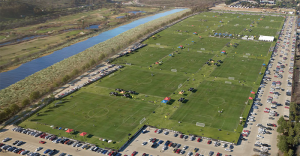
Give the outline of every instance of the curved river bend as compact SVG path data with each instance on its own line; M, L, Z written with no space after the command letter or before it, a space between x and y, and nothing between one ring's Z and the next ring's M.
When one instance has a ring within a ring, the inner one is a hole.
M63 60L64 59L79 53L101 42L105 41L118 35L128 30L140 25L159 18L168 15L184 10L186 9L173 9L173 10L147 17L137 20L125 25L116 28L102 33L94 37L90 38L86 40L72 45L56 51L49 55L42 57L36 59L29 62L23 64L17 68L6 72L0 73L0 90L5 88L19 81L32 74Z

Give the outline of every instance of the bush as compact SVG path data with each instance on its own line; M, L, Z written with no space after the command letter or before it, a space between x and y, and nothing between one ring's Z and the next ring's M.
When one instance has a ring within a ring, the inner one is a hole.
M30 100L27 98L23 100L22 103L22 107L24 107L30 104Z
M30 96L30 100L33 101L39 98L40 96L40 92L39 91L35 91L31 93Z

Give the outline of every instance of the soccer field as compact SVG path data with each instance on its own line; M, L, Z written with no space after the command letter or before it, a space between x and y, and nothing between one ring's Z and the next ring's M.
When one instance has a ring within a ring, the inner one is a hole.
M205 123L205 126L213 127L219 129L225 130L232 131L237 127L239 120L245 106L245 102L247 101L247 97L250 95L251 88L229 84L222 82L204 81L199 87L197 91L189 97L190 102L181 106L171 117L171 119L176 120L183 122L189 122L196 125L196 122ZM219 113L220 110L223 110L222 113Z
M47 131L69 137L60 130L50 128L51 124L57 127L70 128L80 132L87 132L90 136L89 141L95 144L113 148L118 147L127 140L128 135L134 133L140 128L139 121L145 117L145 123L158 128L171 129L185 134L202 135L225 141L237 140L244 125L239 125L240 117L247 117L252 102L249 98L251 90L256 91L265 69L262 63L268 63L271 48L276 42L261 42L257 40L259 35L271 35L276 37L282 26L284 18L255 15L205 12L186 19L144 41L146 46L122 57L113 60L112 64L126 66L115 73L81 89L73 94L61 99L63 103L55 106L56 101L47 106L25 121L19 126ZM118 88L126 90L136 91L138 94L130 94L130 98L125 98L122 93L114 90ZM110 139L119 142L114 145L104 144L98 138ZM255 35L255 41L242 40L240 35ZM205 123L205 127L201 127L202 133L195 122ZM167 104L160 102L166 97L172 98ZM227 33L233 35L229 36L215 35L215 33ZM119 96L108 96L113 91L118 92ZM185 98L184 103L178 102L179 98ZM194 88L193 92L187 90ZM79 133L75 133L75 138Z
M126 99L122 97L114 97L107 95L107 96L86 92L82 92L73 97L63 98L63 103L56 106L52 104L48 106L38 113L40 115L34 115L27 120L31 122L36 122L46 124L50 127L51 124L56 127L60 127L73 129L78 132L86 132L91 135L95 135L103 138L118 141L133 130L139 123L141 119L148 116L157 106L141 101L137 101Z

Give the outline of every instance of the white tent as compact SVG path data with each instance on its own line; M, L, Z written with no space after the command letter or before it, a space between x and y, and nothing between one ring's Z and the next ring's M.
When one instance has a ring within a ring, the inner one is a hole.
M274 40L274 36L266 36L260 35L259 39L260 41L264 41L273 42Z

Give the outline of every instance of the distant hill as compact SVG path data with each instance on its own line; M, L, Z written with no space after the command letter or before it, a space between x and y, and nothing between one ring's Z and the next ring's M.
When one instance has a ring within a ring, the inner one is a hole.
M76 7L89 6L98 5L102 4L109 3L112 1L110 0L4 0L0 1L0 17L3 18L2 20L13 18L19 18L27 16L38 16L56 12L56 13L62 11L61 9L72 8Z

